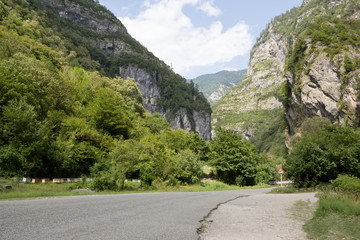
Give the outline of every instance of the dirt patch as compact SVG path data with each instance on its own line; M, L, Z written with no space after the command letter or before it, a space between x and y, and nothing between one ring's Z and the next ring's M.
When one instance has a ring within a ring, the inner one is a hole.
M271 240L284 239L290 239L299 240L306 239L306 236L302 229L304 222L312 216L313 206L317 201L314 193L282 194L275 194L259 193L259 194L237 199L222 205L209 216L204 224L203 231L199 238L203 240L235 240L267 239Z

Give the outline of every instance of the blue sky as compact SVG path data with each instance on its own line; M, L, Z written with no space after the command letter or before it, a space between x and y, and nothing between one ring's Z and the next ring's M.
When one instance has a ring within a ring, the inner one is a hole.
M213 73L223 70L239 70L247 68L251 48L262 31L272 18L302 4L302 0L101 0L99 1L115 14L123 23L131 35L167 64L173 67L174 71L189 79L194 78L202 74Z

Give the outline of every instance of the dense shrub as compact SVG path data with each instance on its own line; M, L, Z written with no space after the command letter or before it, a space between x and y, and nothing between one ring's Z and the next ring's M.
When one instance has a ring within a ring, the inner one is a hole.
M236 184L241 186L246 185L255 185L256 170L256 166L259 159L259 155L254 145L247 141L242 139L241 135L236 134L232 131L219 128L217 131L217 136L211 143L210 164L215 167L218 178L228 184Z
M360 166L359 162L360 158L360 133L351 128L332 125L328 125L316 131L304 133L304 136L294 146L287 160L285 168L291 178L294 179L296 185L301 186L308 186L315 185L321 182L328 182L331 180L336 179L339 174L348 174L358 176L360 175Z
M334 188L339 189L347 192L358 193L360 194L360 179L356 177L347 175L341 175L336 178L336 179L331 181L333 189Z

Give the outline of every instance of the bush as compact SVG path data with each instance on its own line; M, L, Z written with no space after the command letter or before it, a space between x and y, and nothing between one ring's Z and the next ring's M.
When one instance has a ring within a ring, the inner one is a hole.
M112 190L117 190L117 186L115 182L116 181L112 181L104 177L97 177L99 178L94 178L92 182L89 185L90 189L97 191Z
M228 184L236 184L249 186L250 185L255 185L255 179L257 160L259 160L259 155L254 146L249 142L242 139L241 135L235 134L230 130L217 129L217 136L211 143L210 164L216 169L217 177L222 181ZM238 178L240 175L243 179Z
M0 176L6 176L4 177L11 176L9 177L14 176L22 173L21 170L22 162L26 161L25 160L23 156L14 148L11 146L1 146L0 149Z
M288 174L290 178L294 179L295 186L304 187L314 186L322 182L330 182L330 180L334 180L340 174L348 174L358 176L360 175L360 166L359 162L360 156L360 133L348 127L343 127L332 125L328 125L316 131L305 133L303 138L300 139L298 143L295 144L288 158L284 169Z
M347 175L340 175L339 177L334 180L331 181L333 187L347 192L360 193L360 180L359 178Z
M275 180L276 176L276 167L274 164L270 163L262 163L264 164L259 164L256 168L257 171L255 179L256 180L256 184L268 184L270 181Z
M334 213L342 214L343 215L360 216L360 201L359 194L355 194L345 191L337 189L335 191L330 188L326 188L319 196L319 206L315 213L315 217L323 217L329 214Z

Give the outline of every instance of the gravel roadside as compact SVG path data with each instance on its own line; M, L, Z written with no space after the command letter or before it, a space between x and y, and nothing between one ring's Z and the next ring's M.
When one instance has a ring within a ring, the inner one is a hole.
M201 240L243 240L267 239L272 240L285 239L300 240L307 238L301 227L307 219L294 217L294 206L301 201L314 205L318 201L314 193L282 194L275 194L261 193L246 197L242 197L219 206L218 209L214 210L204 223L204 230L200 237ZM295 209L295 211L301 211L301 209ZM307 214L309 218L312 215ZM308 209L307 211L312 211Z

